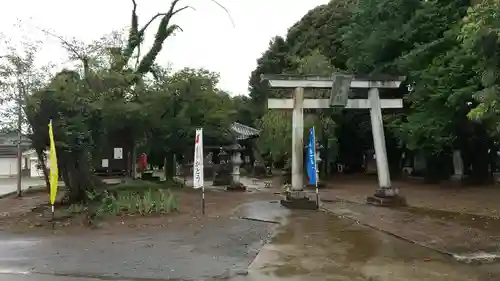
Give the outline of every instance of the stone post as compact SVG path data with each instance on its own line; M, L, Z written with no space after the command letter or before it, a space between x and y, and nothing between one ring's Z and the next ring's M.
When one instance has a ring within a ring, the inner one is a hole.
M368 94L368 98L370 105L370 110L371 124L374 146L377 168L379 186L374 195L367 197L367 203L371 204L387 206L388 205L406 205L406 200L402 197L398 196L398 190L392 187L387 156L384 130L379 93L378 88L370 88Z
M293 101L292 124L293 129L292 134L293 134L292 141L292 165L291 172L292 182L291 191L302 191L304 187L303 179L304 175L303 166L304 168L303 161L304 133L304 128L303 124L304 120L303 112L304 106L303 107L304 97L304 89L300 87L295 89Z
M390 192L391 187L392 189L388 163L387 156L385 139L383 123L380 103L379 92L378 88L373 88L369 90L368 97L370 104L370 111L371 123L374 146L375 153L376 157L377 171L379 184L379 188L384 190L384 192Z
M460 150L454 150L453 153L453 163L454 173L451 178L454 181L460 181L463 179L464 173L464 168L463 161Z

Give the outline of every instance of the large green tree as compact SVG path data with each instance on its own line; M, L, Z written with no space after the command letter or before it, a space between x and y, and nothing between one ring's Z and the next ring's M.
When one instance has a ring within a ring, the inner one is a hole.
M182 156L192 159L192 142L185 140L193 140L197 128L204 128L204 142L208 145L217 145L228 141L232 138L229 129L232 121L236 119L237 113L234 106L234 101L224 92L217 88L219 74L202 69L191 69L187 68L180 71L165 75L151 85L151 90L144 98L144 105L147 109L148 119L150 129L145 139L143 149L149 152L148 155L153 155L152 164L162 164L165 156L170 162L175 153L179 160ZM166 169L170 172L174 169Z
M119 139L121 143L135 151L140 147L156 152L162 159L168 154L183 153L188 145L186 141L192 136L196 126L204 126L207 139L220 138L226 133L233 103L230 98L215 87L219 76L208 71L186 69L177 73L170 73L155 63L165 41L181 28L170 21L177 14L191 7L180 5L180 0L173 0L168 10L155 15L141 25L137 11L137 2L132 0L131 24L125 39L118 32L88 45L68 40L46 31L48 35L58 38L69 53L71 58L80 63L78 68L60 72L42 89L29 97L26 107L33 134L33 144L37 151L44 151L48 145L47 126L50 119L53 123L58 153L59 167L68 192L70 202L85 201L86 191L99 187L99 181L93 174L95 162L109 145L111 139ZM159 22L152 46L145 50L142 45L147 31L153 21Z
M253 117L256 121L264 114L266 106L267 98L276 96L280 91L270 89L267 84L261 81L261 74L280 74L287 71L291 64L291 60L285 40L281 37L277 36L270 41L268 50L264 53L262 57L257 60L257 67L251 74L249 84L249 95L252 101Z

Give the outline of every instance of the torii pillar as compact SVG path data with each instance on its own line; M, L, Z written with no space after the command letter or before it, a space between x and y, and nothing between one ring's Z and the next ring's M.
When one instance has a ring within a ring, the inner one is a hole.
M292 183L291 190L286 194L286 198L282 201L282 205L293 208L313 209L317 208L316 202L308 198L304 190L303 178L304 174L303 155L304 137L304 109L322 109L336 107L351 109L370 109L371 123L377 167L378 179L378 187L373 196L367 197L367 203L386 206L396 204L405 204L404 198L400 197L391 184L390 174L387 156L381 108L403 108L402 98L392 99L380 99L379 89L398 89L405 77L371 77L365 78L342 74L335 74L330 77L310 76L266 75L261 76L261 80L267 80L271 88L294 88L293 99L268 99L268 109L292 109L293 126L292 139ZM331 89L330 99L304 99L304 89ZM368 99L349 99L348 95L351 88L360 88L368 90Z

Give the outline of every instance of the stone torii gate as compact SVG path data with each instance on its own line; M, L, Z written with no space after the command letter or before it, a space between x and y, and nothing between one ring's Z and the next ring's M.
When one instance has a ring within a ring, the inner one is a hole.
M304 191L303 177L304 173L303 155L304 139L304 109L322 109L336 107L351 109L370 109L371 124L375 151L379 186L374 195L367 197L367 203L380 205L399 204L404 204L404 198L400 197L391 184L386 148L381 108L403 108L402 98L390 99L380 99L379 89L398 89L405 77L371 77L367 78L335 73L331 77L309 76L267 75L261 75L261 80L267 80L271 88L294 88L293 98L287 99L268 99L268 109L292 109L293 128L292 137L292 183L291 190L282 201L283 206L309 209L317 207L316 203L308 198ZM331 89L329 99L304 99L304 89ZM368 99L349 99L348 95L351 88L368 89Z

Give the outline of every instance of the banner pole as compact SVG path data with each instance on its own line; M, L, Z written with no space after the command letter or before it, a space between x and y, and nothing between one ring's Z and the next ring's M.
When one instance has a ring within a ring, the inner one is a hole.
M203 184L202 189L202 215L205 215L205 189Z
M313 145L314 149L314 158L315 164L314 162L315 167L316 177L315 185L316 191L316 201L317 209L319 209L320 202L319 199L319 190L318 186L319 176L318 166L317 164L318 162L316 156L316 139L315 132L315 128L313 125L314 141Z
M317 172L316 171L317 176L316 181L316 204L318 209L319 209L320 201L319 194L318 181L318 177L319 173Z
M52 228L54 231L55 227L55 208L54 204L51 205L52 219Z

